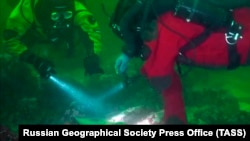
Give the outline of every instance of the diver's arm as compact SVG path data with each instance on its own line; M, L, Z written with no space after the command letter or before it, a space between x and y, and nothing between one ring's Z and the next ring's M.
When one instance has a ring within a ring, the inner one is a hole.
M86 75L90 75L100 73L100 74L105 72L103 70L100 66L100 60L99 56L101 52L101 46L102 48L101 39L101 35L98 23L96 21L91 13L79 2L75 1L75 6L76 12L80 12L75 14L75 25L81 27L81 29L87 33L89 35L87 40L89 41L85 42L87 51L87 55L84 59L83 64L85 69L85 73ZM87 39L82 39L85 40Z
M176 2L176 0L137 0L137 1L126 13L123 17L120 23L121 32L123 35L123 39L126 45L125 44L125 49L123 49L123 52L130 57L134 57L136 54L138 46L138 41L140 37L137 36L135 32L136 31L131 31L131 24L129 23L133 23L135 19L134 17L140 12L142 13L141 17L143 17L145 13L146 19L141 23L143 24L143 22L146 22L149 20L153 20L156 16L160 16L160 15L165 13L169 11L174 9ZM146 11L148 10L145 10L148 5L146 4L149 4L149 11L148 14Z
M134 18L139 12L143 10L144 5L143 4L140 0L138 0L134 6L128 11L127 12L123 17L120 23L121 32L123 37L123 41L125 42L125 47L123 49L123 53L130 57L134 57L138 46L136 45L136 41L138 38L135 33L135 31L132 31L130 25L131 27L131 23L133 23Z
M93 16L93 14L88 11L84 5L83 5L79 2L75 1L75 7L76 11L79 11L79 13L77 13L75 17L75 21L74 21L76 25L81 27L81 29L87 33L92 43L88 45L92 47L89 48L93 48L94 53L99 54L101 51L102 44L101 41L101 36L100 29L98 24Z
M51 63L48 61L32 53L28 48L21 40L22 37L30 26L33 21L33 15L30 3L30 0L21 0L11 13L7 21L5 29L3 33L4 45L3 43L4 52L8 53L9 54L13 57L20 61L22 61L31 64L37 70L41 77L48 78L51 74L55 73Z
M210 3L226 9L233 9L243 7L250 7L250 0L209 0Z
M27 50L27 48L20 40L20 38L24 35L26 31L31 25L30 23L33 22L32 10L30 4L30 0L21 0L18 4L13 10L7 20L5 29L4 29L3 33L4 45L4 49L6 52L7 53L15 57L19 57L21 54ZM21 14L21 7L23 12Z

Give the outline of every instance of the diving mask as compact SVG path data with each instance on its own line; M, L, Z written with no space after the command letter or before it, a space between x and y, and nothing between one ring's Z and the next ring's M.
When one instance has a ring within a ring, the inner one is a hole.
M54 29L58 29L69 28L70 26L70 24L69 24L73 16L73 12L70 10L65 6L57 6L52 12L50 16L51 19L54 23L53 27Z
M58 21L61 17L65 20L72 18L73 14L73 12L71 11L66 11L58 12L60 11L55 11L51 13L51 20L54 21Z

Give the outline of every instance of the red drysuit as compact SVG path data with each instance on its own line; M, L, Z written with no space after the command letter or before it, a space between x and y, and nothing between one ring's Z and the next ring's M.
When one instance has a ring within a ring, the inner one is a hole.
M178 117L182 122L187 123L186 119L185 106L182 95L182 88L180 78L175 71L174 67L179 50L184 44L188 42L187 40L173 32L163 26L162 22L169 27L175 31L180 33L190 39L195 37L201 33L205 28L194 23L189 23L182 19L174 16L172 12L168 12L160 16L157 23L158 29L158 34L157 38L151 41L144 43L151 49L151 54L144 64L142 68L142 72L147 78L151 79L156 77L160 77L171 76L171 83L169 87L162 91L164 102L164 108L165 110L164 119L167 120L172 117ZM207 39L207 40L195 48L187 52L186 56L199 65L220 66L227 66L229 61L228 60L228 46L225 40L225 31L219 31L211 34ZM239 23L243 28L243 38L238 40L237 47L238 52L241 56L241 64L245 64L250 50L250 8L242 8L240 9L234 10L233 14L235 21Z

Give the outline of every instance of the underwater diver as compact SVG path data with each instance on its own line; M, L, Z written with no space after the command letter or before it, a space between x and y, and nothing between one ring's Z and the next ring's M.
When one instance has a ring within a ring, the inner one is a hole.
M135 57L140 57L145 61L141 69L142 74L147 78L152 87L162 94L164 105L164 115L163 124L187 124L185 105L182 93L182 88L180 76L183 74L180 67L180 64L191 66L195 66L207 68L218 68L232 70L241 65L249 65L250 61L250 7L250 0L240 0L236 1L232 0L207 0L205 1L199 0L121 0L118 3L110 22L110 25L114 33L122 39L125 43L121 54L117 59L115 65L116 72L119 74L125 73L130 60Z
M63 46L65 48L65 58L69 57L73 57L76 52L76 42L83 42L84 47L82 47L85 52L81 52L82 62L86 75L91 75L93 74L104 73L100 65L99 53L101 52L101 36L99 26L92 13L86 8L81 0L20 0L20 1L13 10L7 20L5 29L3 33L4 41L4 49L7 53L21 61L33 65L42 78L48 78L55 73L54 64L50 60L35 53L34 50L36 44L46 43L50 44L59 50L58 46Z

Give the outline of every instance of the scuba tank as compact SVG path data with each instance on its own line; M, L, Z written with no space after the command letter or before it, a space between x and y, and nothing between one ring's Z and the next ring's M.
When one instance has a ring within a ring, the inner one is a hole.
M178 0L175 10L175 14L176 16L184 19L188 22L191 22L202 25L208 28L212 27L213 28L217 28L229 25L229 23L232 18L231 19L231 14L229 10L228 11L219 7L213 5L205 1L195 0Z

